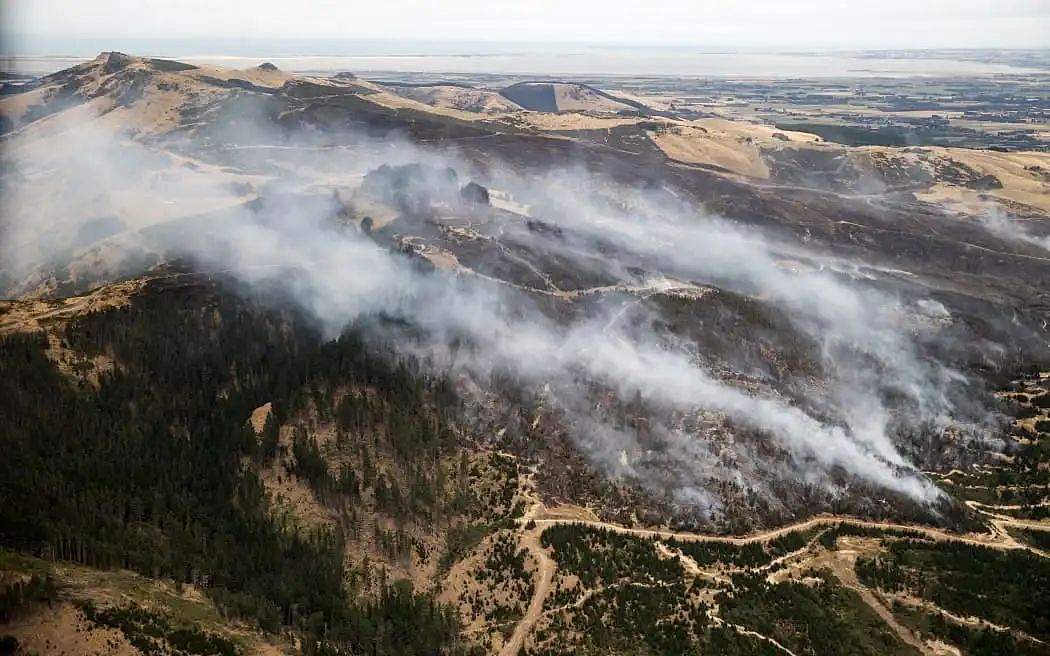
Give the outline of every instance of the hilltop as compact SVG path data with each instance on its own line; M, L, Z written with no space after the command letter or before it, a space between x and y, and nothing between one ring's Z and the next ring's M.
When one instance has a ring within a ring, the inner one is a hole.
M581 111L603 113L616 113L646 108L639 103L619 98L587 85L555 82L523 82L501 89L500 94L526 109L551 113Z

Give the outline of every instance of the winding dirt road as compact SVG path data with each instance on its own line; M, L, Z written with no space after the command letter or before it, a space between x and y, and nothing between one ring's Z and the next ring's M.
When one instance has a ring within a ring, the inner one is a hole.
M753 637L769 643L773 645L790 656L797 656L796 654L773 638L747 628L741 625L728 622L719 617L715 616L711 618L714 623L734 629L737 633Z
M522 541L536 559L538 564L538 569L535 581L535 591L524 616L515 627L514 631L510 638L503 646L499 652L500 656L517 656L520 652L525 640L543 613L543 604L549 592L555 570L555 564L540 543L541 526L537 526L523 534Z
M720 536L695 533L632 528L608 522L577 517L551 517L546 515L559 513L557 508L548 510L538 500L518 522L521 527L533 523L523 536L523 542L537 560L539 566L533 597L525 614L500 652L500 656L516 656L539 619L543 616L543 604L549 592L555 571L555 564L540 543L540 536L547 527L558 525L580 525L657 540L672 539L685 542L706 542L742 545L757 542L765 542L790 533L823 526L846 525L892 531L911 531L937 541L951 541L1004 550L1024 549L1043 557L1050 557L1049 553L1020 542L1006 531L1007 525L1048 530L1049 527L986 512L971 506L989 518L993 531L986 534L955 534L933 527L864 520L846 516L821 515L796 523L744 536ZM889 612L871 596L871 592L865 588L843 567L835 567L834 572L846 586L856 591L904 641L925 653L923 646L897 623ZM733 625L734 629L771 642L788 654L792 652L772 639L742 627ZM694 562L685 564L687 571L694 575L701 569ZM657 545L663 555L678 555L666 545Z
M686 542L715 542L742 545L757 542L764 542L794 532L822 526L846 525L892 531L908 531L920 533L931 539L946 541L953 541L994 548L1011 549L1032 549L1002 531L984 534L955 534L939 529L923 526L863 520L850 517L830 515L819 515L807 520L744 536L723 536L652 529L629 528L608 522L572 519L534 519L538 528L556 525L573 524L592 527L645 538L670 539ZM1021 520L1004 521L995 517L996 521L1006 524L1025 525Z

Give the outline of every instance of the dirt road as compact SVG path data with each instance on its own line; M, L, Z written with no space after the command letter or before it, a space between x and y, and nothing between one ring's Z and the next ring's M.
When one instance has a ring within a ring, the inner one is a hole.
M855 565L858 555L855 551L847 549L841 549L833 552L828 552L819 560L819 564L827 567L843 586L855 592L866 605L905 643L913 647L923 654L927 654L931 651L916 637L914 633L899 623L890 610L878 599L873 591L859 581L855 569Z
M521 650L527 637L543 613L543 604L549 592L555 569L555 564L540 543L540 535L543 529L538 525L523 535L522 541L536 559L538 564L534 593L526 613L516 626L510 638L503 646L500 651L500 656L517 656Z
M523 536L523 542L539 563L534 595L524 617L517 625L510 639L500 651L501 656L516 656L538 620L543 614L543 603L549 592L556 565L540 544L540 534L549 526L573 524L592 527L645 538L670 539L686 542L714 542L740 545L771 540L786 534L822 526L846 525L884 530L917 532L932 540L953 541L999 549L1025 549L1043 557L1050 557L1047 553L1017 541L1004 528L1011 525L1031 527L1031 523L984 512L989 518L994 531L986 534L955 534L932 527L863 520L845 516L821 515L797 523L744 536L719 536L685 532L632 528L581 516L581 509L574 507L564 516L559 516L559 508L546 508L537 501L518 522L522 526L535 522ZM920 649L924 654L928 650L894 620L892 616L854 576L851 568L834 567L837 576L845 584L856 591L905 642ZM706 574L690 559L682 564L691 575ZM744 627L734 628L775 643L777 647L790 654L789 650L765 636L755 634ZM664 556L683 555L665 545L657 545ZM1045 524L1038 527L1046 530Z
M840 524L884 530L918 532L931 539L958 542L1003 549L1031 549L1000 530L985 534L955 534L939 529L923 526L871 521L832 515L819 515L808 520L745 536L722 536L651 529L630 528L607 522L598 521L554 518L534 519L537 528L563 524L577 524L646 538L671 539L687 542L716 542L740 545L756 542L764 542L794 532L821 526L832 526Z

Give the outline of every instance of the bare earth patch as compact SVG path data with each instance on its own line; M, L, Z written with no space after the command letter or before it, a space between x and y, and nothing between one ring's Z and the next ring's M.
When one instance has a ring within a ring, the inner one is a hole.
M27 654L63 654L67 656L137 656L140 652L131 645L120 630L109 628L91 628L80 611L69 602L58 602L51 608L45 608L27 618L18 620L2 628L2 632L11 635L19 641L21 652Z

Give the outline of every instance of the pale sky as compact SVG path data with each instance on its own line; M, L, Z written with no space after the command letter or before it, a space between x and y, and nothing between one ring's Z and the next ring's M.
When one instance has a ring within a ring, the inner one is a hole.
M227 39L346 40L545 42L684 45L704 49L746 49L807 48L839 49L981 47L1050 48L1050 0L633 0L629 2L605 0L428 0L254 0L237 2L214 0L1 0L4 35L10 46L12 35L42 36L49 42L65 36L156 39L213 38Z

